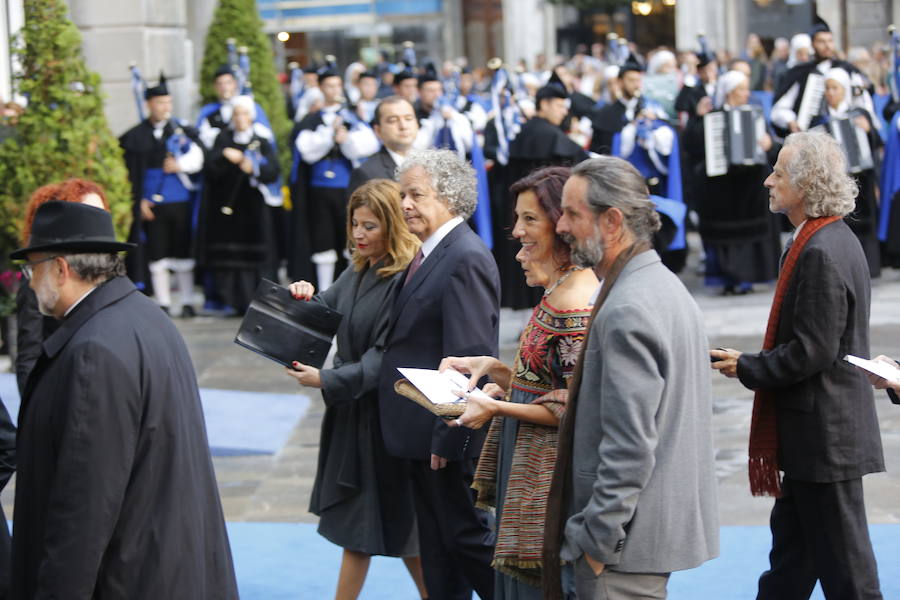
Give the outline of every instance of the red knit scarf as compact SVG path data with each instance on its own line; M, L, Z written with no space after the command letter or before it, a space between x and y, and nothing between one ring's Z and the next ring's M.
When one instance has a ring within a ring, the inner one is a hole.
M777 455L778 443L776 421L776 406L774 396L770 390L760 389L755 392L750 433L749 450L749 473L751 492L754 496L770 496L779 497L781 493L781 484ZM774 298L768 321L763 347L764 351L774 348L784 298L791 280L799 255L810 238L821 228L840 219L839 215L808 219L789 249L777 282Z

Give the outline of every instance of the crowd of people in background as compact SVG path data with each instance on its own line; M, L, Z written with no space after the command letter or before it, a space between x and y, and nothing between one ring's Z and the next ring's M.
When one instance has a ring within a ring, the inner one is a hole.
M194 124L174 117L166 79L142 91L148 116L120 138L131 182L134 220L129 243L115 242L103 190L77 179L43 187L31 198L23 247L14 253L29 281L19 296L30 349L22 366L12 590L21 598L83 590L137 597L236 597L237 591L189 357L168 316L244 315L262 278L287 283L296 302L317 302L343 314L333 363L322 370L295 360L286 372L303 386L321 389L326 408L310 511L319 516L319 533L344 549L337 598L357 598L373 555L402 557L421 598L539 599L664 598L670 573L698 566L720 554L709 366L755 390L749 469L752 494L775 496L771 568L760 578L758 598L807 598L818 580L828 598L881 598L863 504L861 476L884 469L872 388L862 373L842 360L847 351L867 356L870 278L900 263L900 218L891 203L900 188L900 88L884 47L839 53L828 25L819 18L809 32L776 41L770 54L755 33L740 53L710 49L701 35L696 50L640 49L615 36L566 56L513 66L419 59L408 44L397 60L339 68L330 57L284 75L285 100L295 124L286 145L275 136L239 65L224 65L213 75L218 100L203 107ZM763 351L709 350L701 310L677 275L686 265L688 231L698 231L704 282L721 294L746 294L759 283L778 282ZM397 393L397 368L456 369L470 377L464 413L442 419ZM512 366L498 360L500 306L532 309ZM136 554L154 572L131 568ZM840 541L815 530L841 531ZM172 563L184 554L191 570ZM57 397L70 409L56 415ZM287 172L278 154L292 156Z
M355 61L341 69L330 56L320 63L291 66L283 76L285 103L296 124L286 146L274 137L263 109L250 96L235 65L222 65L213 78L219 101L203 107L195 126L173 118L164 80L146 92L150 117L121 138L132 179L136 222L132 238L141 248L129 262L129 274L171 314L243 314L260 277L282 281L308 280L326 289L349 264L343 215L351 192L369 177L391 177L409 150L449 148L474 166L478 180L478 203L470 223L491 249L500 269L503 307L533 307L537 295L520 280L511 233L513 206L508 187L538 166L576 164L589 156L608 154L625 158L643 174L664 224L655 241L666 265L677 274L687 263L686 231L698 230L702 243L699 263L707 286L724 294L742 294L776 278L785 220L767 213L762 185L788 132L820 128L831 131L846 119L851 125L839 138L864 154L862 163L851 168L861 190L857 208L847 219L863 245L872 277L884 266L900 265L900 225L891 202L900 184L890 175L895 165L882 163L883 148L897 131L889 125L898 103L891 95L890 48L886 45L837 51L828 25L819 19L811 31L772 41L770 53L754 32L739 52L709 48L701 35L695 49L652 48L641 54L635 45L612 34L603 42L580 46L572 57L543 57L510 66L495 58L489 65L469 65L464 58L443 61L418 56L409 43L392 63L386 51L375 65ZM750 118L740 139L752 139L744 156L737 156L739 140L725 140L724 118ZM824 79L798 124L800 105L810 74ZM292 155L290 173L278 168L283 153ZM203 304L193 295L192 280L203 284ZM173 276L181 295L172 296Z

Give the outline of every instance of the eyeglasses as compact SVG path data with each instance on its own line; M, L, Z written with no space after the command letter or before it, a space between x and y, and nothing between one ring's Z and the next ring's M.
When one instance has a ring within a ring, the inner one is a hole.
M33 275L33 268L34 266L54 259L59 257L59 255L53 255L41 259L24 263L20 265L21 272L29 279L32 279Z

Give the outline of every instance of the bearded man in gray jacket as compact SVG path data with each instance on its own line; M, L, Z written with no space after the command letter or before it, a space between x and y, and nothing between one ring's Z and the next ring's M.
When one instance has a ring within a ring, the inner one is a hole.
M574 585L578 599L664 598L670 572L692 568L718 555L718 518L711 420L712 412L706 335L700 310L679 279L664 266L651 246L652 234L661 227L641 174L624 160L602 156L577 164L563 190L563 212L556 231L569 237L575 260L594 267L603 282L593 310L591 324L570 389L567 413L560 430L559 450L547 520L545 547L545 597L560 598L560 558L574 564Z

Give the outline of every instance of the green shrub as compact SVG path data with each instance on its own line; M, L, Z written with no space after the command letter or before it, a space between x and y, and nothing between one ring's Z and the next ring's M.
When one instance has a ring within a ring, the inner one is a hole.
M41 185L74 177L79 177L98 182L106 191L118 234L126 238L131 218L130 186L118 141L109 129L104 113L100 77L86 67L82 54L80 33L67 17L65 3L61 0L28 0L24 5L24 26L14 43L14 52L23 69L14 82L15 89L28 99L28 105L10 134L0 146L0 264L4 263L9 252L18 247L24 209L30 194Z

